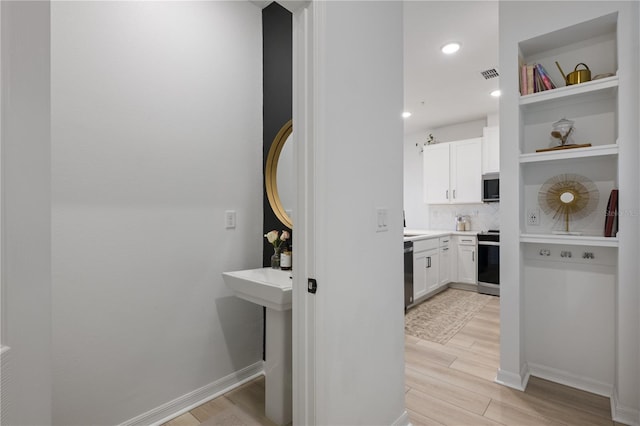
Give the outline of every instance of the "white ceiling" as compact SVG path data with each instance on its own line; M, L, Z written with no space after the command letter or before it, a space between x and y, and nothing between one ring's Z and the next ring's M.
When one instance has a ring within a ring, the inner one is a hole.
M499 78L485 79L479 72L494 68L498 71L498 1L457 1L406 0L404 4L404 110L412 113L411 117L405 120L405 133L410 134L458 123L486 118L488 114L497 113L499 100L490 96L490 92L498 88ZM450 40L462 43L461 50L452 55L444 55L439 49ZM249 0L257 6L263 8L270 4L272 0ZM281 0L277 2L289 9L290 4L298 5L305 2Z
M498 70L498 1L406 1L404 15L404 57L405 111L411 112L412 116L405 120L405 134L411 134L462 122L485 118L489 114L496 113L498 109L498 99L490 96L490 92L498 88L499 78L485 79L479 72L493 68ZM458 52L452 55L445 55L439 49L449 41L458 41L463 45Z

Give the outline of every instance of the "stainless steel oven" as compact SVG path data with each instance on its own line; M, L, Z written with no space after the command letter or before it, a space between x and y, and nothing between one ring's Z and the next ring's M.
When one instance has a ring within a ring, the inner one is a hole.
M498 296L500 293L500 238L499 231L492 230L477 234L478 246L477 276L478 286L478 292Z

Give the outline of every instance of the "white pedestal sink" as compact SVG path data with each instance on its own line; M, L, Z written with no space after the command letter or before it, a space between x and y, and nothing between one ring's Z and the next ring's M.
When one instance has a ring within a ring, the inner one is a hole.
M256 269L228 272L223 273L223 278L226 284L233 290L235 295L243 299L266 307L266 350L265 373L265 414L270 420L279 425L286 425L292 421L292 368L291 323L292 285L291 272L268 268Z

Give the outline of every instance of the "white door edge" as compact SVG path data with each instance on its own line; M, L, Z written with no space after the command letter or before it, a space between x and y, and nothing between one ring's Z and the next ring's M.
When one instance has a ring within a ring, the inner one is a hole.
M315 373L316 369L315 348L316 341L315 330L315 296L307 292L308 278L315 278L315 156L316 124L317 80L318 76L314 67L317 63L316 56L315 19L314 14L323 7L318 7L318 3L307 1L303 7L298 7L293 12L293 134L296 141L294 148L296 186L295 231L293 235L293 245L295 249L293 259L293 291L292 328L293 424L316 425L316 386Z

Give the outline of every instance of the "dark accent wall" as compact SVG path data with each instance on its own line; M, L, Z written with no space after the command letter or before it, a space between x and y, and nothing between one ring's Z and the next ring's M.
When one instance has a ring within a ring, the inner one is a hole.
M273 139L284 124L292 118L292 14L287 10L275 2L274 2L262 10L263 38L263 182L266 161ZM269 203L265 188L263 183L263 223L264 233L274 230L282 231L288 228L278 220L273 212ZM263 237L263 266L270 266L270 259L274 249Z

